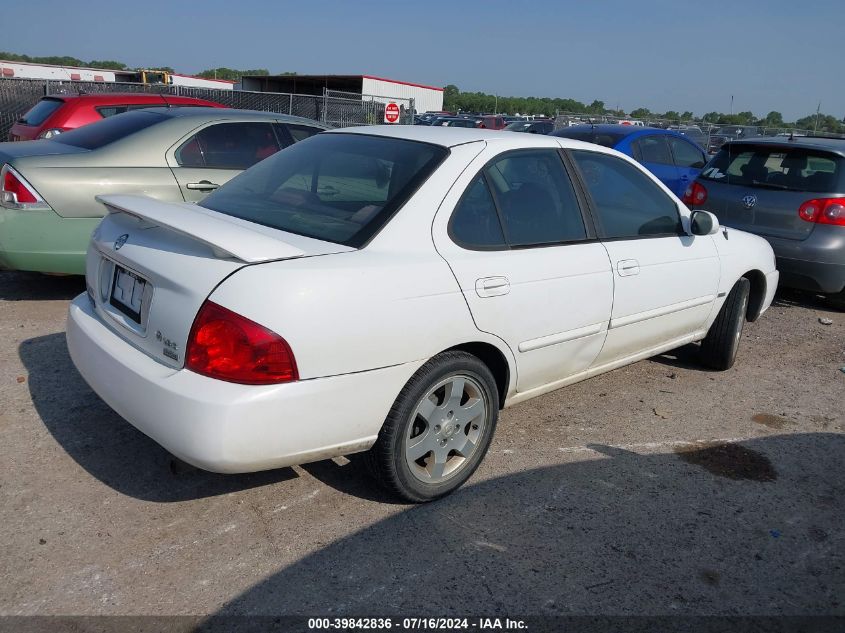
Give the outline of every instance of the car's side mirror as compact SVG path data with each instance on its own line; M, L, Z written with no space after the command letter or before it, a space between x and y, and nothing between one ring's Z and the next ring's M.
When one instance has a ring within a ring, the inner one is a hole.
M691 234L696 235L703 236L716 234L719 230L720 226L717 217L713 214L707 211L699 210L694 210L691 215L690 220Z

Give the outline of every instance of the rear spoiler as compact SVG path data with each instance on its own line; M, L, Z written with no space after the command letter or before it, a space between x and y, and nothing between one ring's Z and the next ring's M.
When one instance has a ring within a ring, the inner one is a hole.
M247 263L302 257L305 252L286 242L244 225L243 221L188 203L170 203L139 195L96 195L96 200L105 205L109 213L124 213L155 226L165 227L208 245L219 258L234 258Z

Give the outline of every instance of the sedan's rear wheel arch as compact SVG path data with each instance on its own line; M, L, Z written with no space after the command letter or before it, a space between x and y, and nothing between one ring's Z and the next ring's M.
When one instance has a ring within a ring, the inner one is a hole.
M499 409L503 408L509 389L511 374L510 366L505 356L498 348L491 344L482 342L470 342L455 346L444 351L464 351L476 357L487 366L495 378L499 399Z

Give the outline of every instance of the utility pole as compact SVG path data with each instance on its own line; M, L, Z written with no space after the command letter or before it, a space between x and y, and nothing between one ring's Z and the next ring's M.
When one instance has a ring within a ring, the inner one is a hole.
M494 110L494 114L497 114L498 102L498 96L496 95L494 95L495 99Z
M818 125L820 112L820 108L821 102L819 101L817 109L817 111L814 129L814 134L816 134L818 129Z
M730 104L730 113L731 117L733 113L733 107L734 97L735 96L731 95Z

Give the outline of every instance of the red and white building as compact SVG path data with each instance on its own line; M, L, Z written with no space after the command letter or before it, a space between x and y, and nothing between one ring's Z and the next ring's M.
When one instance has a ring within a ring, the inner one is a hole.
M242 89L247 91L321 95L325 89L359 94L366 98L385 103L393 101L405 103L410 99L414 99L414 107L417 112L438 111L443 110L443 88L367 75L274 75L270 76L246 76L242 78Z

